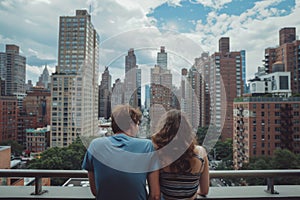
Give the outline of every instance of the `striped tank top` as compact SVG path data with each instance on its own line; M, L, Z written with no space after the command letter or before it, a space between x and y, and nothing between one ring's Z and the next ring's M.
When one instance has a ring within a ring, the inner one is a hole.
M163 195L163 198L167 200L180 200L189 199L195 195L198 189L199 185L199 180L201 175L200 171L199 173L191 173L187 172L185 173L181 173L167 172L161 171L160 174L160 188ZM204 160L200 157L198 155L194 155L202 162L202 167L200 168L203 168L204 164Z

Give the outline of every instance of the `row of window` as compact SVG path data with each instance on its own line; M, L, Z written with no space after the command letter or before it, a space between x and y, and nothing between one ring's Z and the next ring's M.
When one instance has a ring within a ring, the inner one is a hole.
M291 103L292 108L299 108L300 106L300 104L296 103L292 104ZM275 109L280 109L282 104L275 104ZM261 109L265 109L266 108L265 104L259 104L261 105ZM256 104L252 104L252 108L255 109L257 108L257 105ZM267 108L270 109L270 104L267 104Z

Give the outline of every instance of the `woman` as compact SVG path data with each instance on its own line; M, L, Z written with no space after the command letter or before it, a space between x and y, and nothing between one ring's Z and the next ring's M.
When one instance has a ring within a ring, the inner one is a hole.
M153 143L158 152L162 164L162 168L160 171L160 187L162 195L165 200L180 199L195 199L198 194L204 196L209 192L209 164L205 149L203 147L196 145L195 134L192 129L192 128L185 115L179 110L171 110L163 115L157 128L158 131L152 136Z

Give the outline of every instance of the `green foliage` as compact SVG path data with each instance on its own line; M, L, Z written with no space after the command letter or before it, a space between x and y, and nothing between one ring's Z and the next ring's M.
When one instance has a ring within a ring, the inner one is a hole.
M197 141L199 145L202 145L208 130L208 127L199 127L196 134L197 134Z
M79 138L67 147L62 148L56 147L51 148L43 152L40 159L35 159L30 162L28 166L29 169L54 169L73 170L77 170L81 169L81 166L86 149Z
M283 150L275 150L273 159L272 160L272 166L276 167L276 169L293 169L300 168L300 163L297 156L293 153L290 151L286 149L281 149Z
M40 169L63 170L80 170L81 166L86 150L86 149L79 137L74 142L67 147L62 148L56 147L50 148L45 151L41 154L41 158L32 160L28 165L27 168L30 169ZM51 181L51 185L61 185L68 180L65 178L52 178Z
M274 155L273 157L257 157L250 159L249 163L245 164L242 169L247 170L258 170L279 169L299 169L300 167L300 162L299 155L296 155L290 151L286 149L277 149L279 150L275 150ZM275 184L300 184L299 178L295 178L295 179L289 177L287 178L276 178L275 180ZM262 185L266 184L266 180L261 178L247 178L246 180L249 185Z
M223 143L221 140L217 141L217 142L214 148L217 160L227 161L231 161L233 157L232 139L227 138ZM212 153L214 153L213 151Z
M25 148L21 145L17 143L19 142L12 140L5 140L7 141L3 141L0 145L1 146L11 146L11 151L12 155L18 156L22 154L22 152L24 149Z

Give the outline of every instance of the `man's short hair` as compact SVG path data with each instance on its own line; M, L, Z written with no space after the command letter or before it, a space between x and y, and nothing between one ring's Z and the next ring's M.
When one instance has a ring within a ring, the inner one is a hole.
M142 115L141 111L137 108L134 108L129 105L117 105L113 110L111 116L112 121L111 124L112 130L114 133L118 133L122 132L123 133L130 128L130 126L132 123L137 124L139 124L141 120Z

